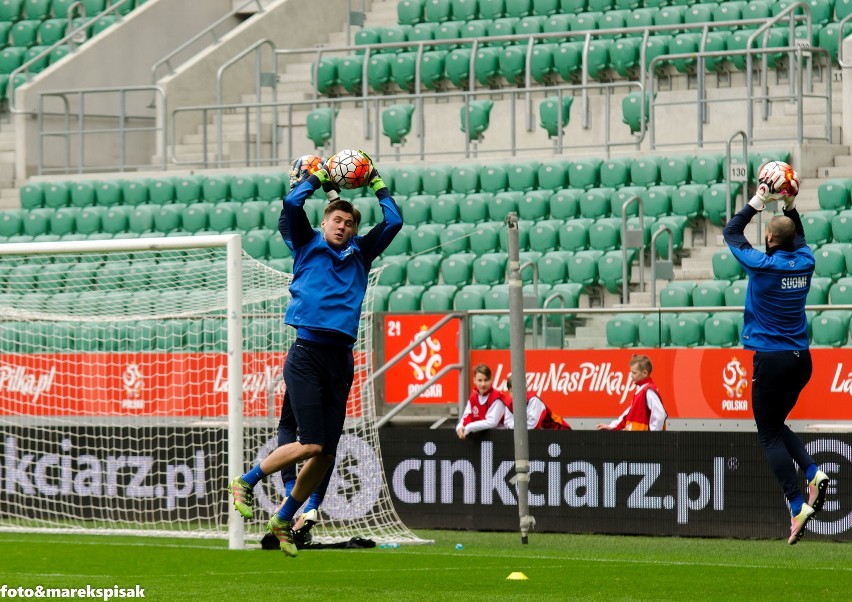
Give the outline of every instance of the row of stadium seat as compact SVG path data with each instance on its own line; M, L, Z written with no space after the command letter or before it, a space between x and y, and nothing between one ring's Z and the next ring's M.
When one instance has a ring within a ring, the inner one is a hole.
M484 87L499 87L505 85L523 85L526 73L527 43L516 43L503 47L485 46L478 49L474 56L470 47L451 48L452 43L426 49L420 62L421 85L427 90L466 89L470 87L471 63L475 82ZM640 68L642 38L638 36L623 39L594 38L588 48L586 72L591 79L609 81L616 78L636 79ZM530 56L529 69L532 80L539 84L578 82L582 76L582 56L584 41L578 40L564 42L543 40L535 44ZM396 90L414 91L418 54L415 48L399 53L372 53L367 63L366 77L369 89L383 94L392 93ZM364 55L327 56L317 63L317 89L320 94L331 96L351 95L359 96L363 93ZM659 34L648 38L645 58L649 68L652 60L662 55L695 53L701 50L702 33L682 33L677 35ZM712 31L706 38L704 51L745 50L751 31L741 31ZM823 26L814 26L811 31L811 45L827 50L835 62L839 37L839 24L834 23ZM707 58L704 63L706 72L743 71L747 68L746 54L736 54L723 58ZM697 68L696 57L690 56L670 60L661 58L654 63L655 72L664 73L671 67L673 73L693 74ZM767 49L789 46L788 29L775 28L770 30ZM787 54L776 51L768 53L770 68L782 66ZM808 38L805 26L798 26L795 31L796 39ZM843 27L846 33L852 32L852 22Z
M792 1L771 2L758 0L749 2L742 1L696 4L697 0L400 0L397 6L398 23L402 25L415 25L421 23L440 23L453 20L466 21L477 19L498 19L504 17L522 18L531 16L546 17L559 14L578 14L589 11L605 14L615 11L672 10L680 14L682 19L695 19L720 21L735 20L739 18L756 18L763 19L781 12ZM826 22L836 10L838 19L852 11L852 2L848 0L810 0L808 3L816 22Z
M99 0L3 0L0 4L0 22L17 22L23 20L35 20L42 21L52 18L68 18L70 9L72 16L83 16L92 17L104 11L110 6L117 3L117 1ZM129 0L118 7L117 12L122 15L126 15L138 6L143 4L148 0Z
M818 278L828 278L835 281L845 276L851 271L852 265L852 240L841 243L827 243L814 249L815 264L815 271L814 276ZM712 267L714 275L714 279L729 282L745 278L745 273L742 267L727 248L714 252L712 259ZM852 237L852 216L849 216L850 227L847 233Z
M422 194L435 196L447 193L467 194L480 192L491 193L518 191L606 188L619 189L625 186L649 187L658 185L711 184L723 182L725 175L725 158L717 153L694 155L624 157L537 161L518 161L485 165L469 163L449 167L436 165L425 168L410 166L382 169L383 178L397 199ZM286 176L277 174L189 176L98 180L29 182L21 188L20 199L23 208L75 206L79 207L125 205L236 201L234 202L281 200L287 186ZM769 158L786 161L790 151L757 151L750 156L748 167L750 177L757 173L759 166ZM845 204L852 186L850 180L839 180L833 194L841 196L836 205ZM344 190L343 196L350 199L364 194L362 190ZM733 163L741 163L741 159L733 158Z
M24 322L10 321L0 322L0 339L3 343L3 353L131 352L167 351L174 352L220 353L227 351L227 324L224 318L211 317L194 319L134 320L115 322ZM242 342L244 351L286 351L287 333L280 317L270 318L255 318L245 320Z
M675 280L670 282L659 294L659 302L662 307L705 307L742 306L744 302L747 280L743 279L731 282L724 280L708 280L700 282ZM842 305L852 304L852 277L844 276L835 280L830 277L820 277L816 276L811 279L811 285L807 299L807 305L837 304Z
M724 312L711 313L691 312L689 313L652 315L634 314L619 314L607 321L606 326L607 345L614 347L653 347L664 346L687 347L707 346L712 347L732 347L740 345L740 335L743 323L742 313ZM808 328L812 345L837 347L846 345L850 338L850 320L852 311L840 310L832 310L819 313L808 311Z

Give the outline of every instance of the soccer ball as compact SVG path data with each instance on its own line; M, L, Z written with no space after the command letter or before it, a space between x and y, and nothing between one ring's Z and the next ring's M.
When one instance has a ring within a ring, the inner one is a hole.
M320 169L323 163L323 159L316 155L303 155L293 161L289 174L290 189L292 189L300 182Z
M798 186L794 186L790 184L794 179L798 185L798 175L792 166L784 162L772 160L764 164L759 171L758 177L758 181L771 184L774 192L785 195L794 196L798 193ZM783 178L779 177L779 174L783 174Z
M367 185L371 169L370 161L359 151L351 149L345 149L336 153L328 159L327 165L327 169L331 178L340 188L347 189L356 189Z

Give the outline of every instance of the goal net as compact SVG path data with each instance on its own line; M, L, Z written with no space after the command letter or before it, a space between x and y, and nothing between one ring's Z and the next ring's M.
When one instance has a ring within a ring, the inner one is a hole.
M281 373L294 330L283 324L291 275L255 261L241 250L239 235L0 245L0 506L0 530L69 530L198 537L230 537L232 547L242 547L243 535L259 540L269 515L284 497L280 475L271 475L256 488L255 520L243 522L231 508L225 486L230 476L242 473L274 449L284 384ZM356 370L336 466L314 535L321 541L366 537L382 542L421 542L394 512L383 469L372 388L364 385L372 366L372 303L377 274L372 273L363 309L361 329L355 350Z

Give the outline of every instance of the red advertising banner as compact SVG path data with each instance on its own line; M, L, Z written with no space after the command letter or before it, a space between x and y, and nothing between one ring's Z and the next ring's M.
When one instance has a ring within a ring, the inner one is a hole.
M647 354L653 362L652 377L661 391L663 402L670 418L693 419L751 419L752 352L741 349L702 348L675 349L531 350L526 352L527 389L541 396L556 413L568 417L616 417L622 413L632 398L633 385L629 378L629 359L635 353ZM789 418L796 420L852 420L852 349L811 349L814 367L813 375ZM492 367L495 388L503 390L511 368L509 350L471 351L470 364L484 363Z
M420 341L420 345L414 348L407 357L388 370L385 377L385 398L388 403L398 403L404 400L445 366L459 362L458 342L460 323L459 319L451 320L432 335L424 336L423 333L445 316L442 314L413 314L409 315L386 315L384 322L385 358L389 359L395 356L416 339ZM416 403L457 403L459 373L452 371L430 386Z

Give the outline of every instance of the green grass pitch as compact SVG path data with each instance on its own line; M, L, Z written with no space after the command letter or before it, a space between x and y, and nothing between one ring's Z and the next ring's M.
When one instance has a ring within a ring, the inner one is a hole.
M229 551L225 541L112 536L0 533L0 585L63 588L86 586L131 588L138 584L145 590L145 600L226 600L247 602L301 600L417 600L631 600L852 600L852 545L803 540L799 545L789 547L784 539L772 541L572 535L531 533L528 545L521 545L518 533L420 531L420 536L436 540L434 544L387 549L302 551L297 559L288 558L279 552L263 551L254 543L245 551ZM512 572L522 572L528 580L506 580Z

